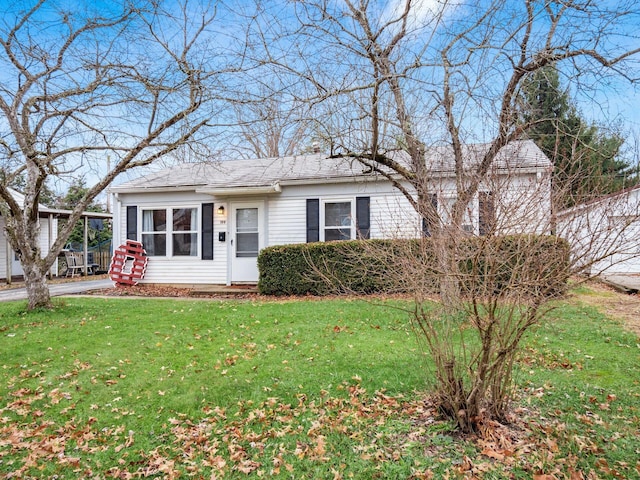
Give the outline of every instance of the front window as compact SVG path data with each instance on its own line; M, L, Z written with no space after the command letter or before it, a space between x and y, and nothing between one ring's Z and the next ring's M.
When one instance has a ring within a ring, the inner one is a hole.
M197 210L194 208L183 208L179 209L173 209L173 256L197 256Z
M167 232L167 211L164 209L156 210L143 210L142 221L142 243L148 256L166 256Z
M198 256L198 208L174 208L172 209L150 209L142 211L142 243L148 256Z
M349 240L353 238L352 231L352 206L351 202L326 202L324 205L324 241Z

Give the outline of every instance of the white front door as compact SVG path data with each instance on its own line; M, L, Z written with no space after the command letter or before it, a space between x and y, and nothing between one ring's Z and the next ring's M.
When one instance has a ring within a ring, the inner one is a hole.
M231 232L232 236L231 243L231 282L247 282L258 283L258 270L257 259L259 250L264 246L264 235L263 202L250 203L232 204Z

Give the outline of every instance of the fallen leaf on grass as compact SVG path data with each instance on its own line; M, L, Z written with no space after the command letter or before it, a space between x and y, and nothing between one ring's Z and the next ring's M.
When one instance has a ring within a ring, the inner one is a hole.
M576 471L572 469L569 469L568 471L570 476L570 480L585 480L584 474L580 471Z
M69 400L72 398L70 393L66 392L60 392L58 388L55 389L49 392L48 396L51 400L52 405L53 404L57 404L63 399Z
M235 466L236 467L234 468L243 473L248 474L258 469L261 465L260 463L254 461L248 460L244 460L239 463L239 464Z
M325 437L321 435L318 435L316 439L316 444L313 449L314 454L318 457L325 458L323 457L326 453L326 444Z
M481 452L481 454L499 461L503 461L505 459L505 455L497 451L490 448L485 447Z
M424 480L431 480L435 478L434 473L429 469L427 469L423 471L413 471L411 477L410 476L411 479Z
M545 442L548 446L550 451L553 453L557 453L559 450L559 448L557 442L551 438L547 437L545 440Z
M227 464L226 460L222 457L218 455L213 457L206 461L205 460L205 464L210 466L219 470L223 470L226 466Z

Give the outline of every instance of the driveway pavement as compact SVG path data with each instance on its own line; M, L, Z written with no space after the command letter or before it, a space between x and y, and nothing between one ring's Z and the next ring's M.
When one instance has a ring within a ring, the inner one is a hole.
M602 280L606 283L618 289L627 293L635 293L640 292L640 275L634 274L602 274Z
M109 279L99 279L97 280L87 280L64 283L49 284L50 294L52 296L57 296L82 293L92 290L108 288L113 287L113 281ZM26 288L16 288L14 289L10 289L0 290L0 301L9 301L27 299Z

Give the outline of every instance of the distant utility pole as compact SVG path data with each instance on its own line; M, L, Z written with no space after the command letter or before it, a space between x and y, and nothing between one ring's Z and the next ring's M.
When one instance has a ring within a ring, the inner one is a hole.
M106 199L106 211L107 213L111 213L111 195L109 191L109 189L107 189L106 194L107 192ZM111 172L111 167L110 156L108 153L106 157L107 165L107 172Z

